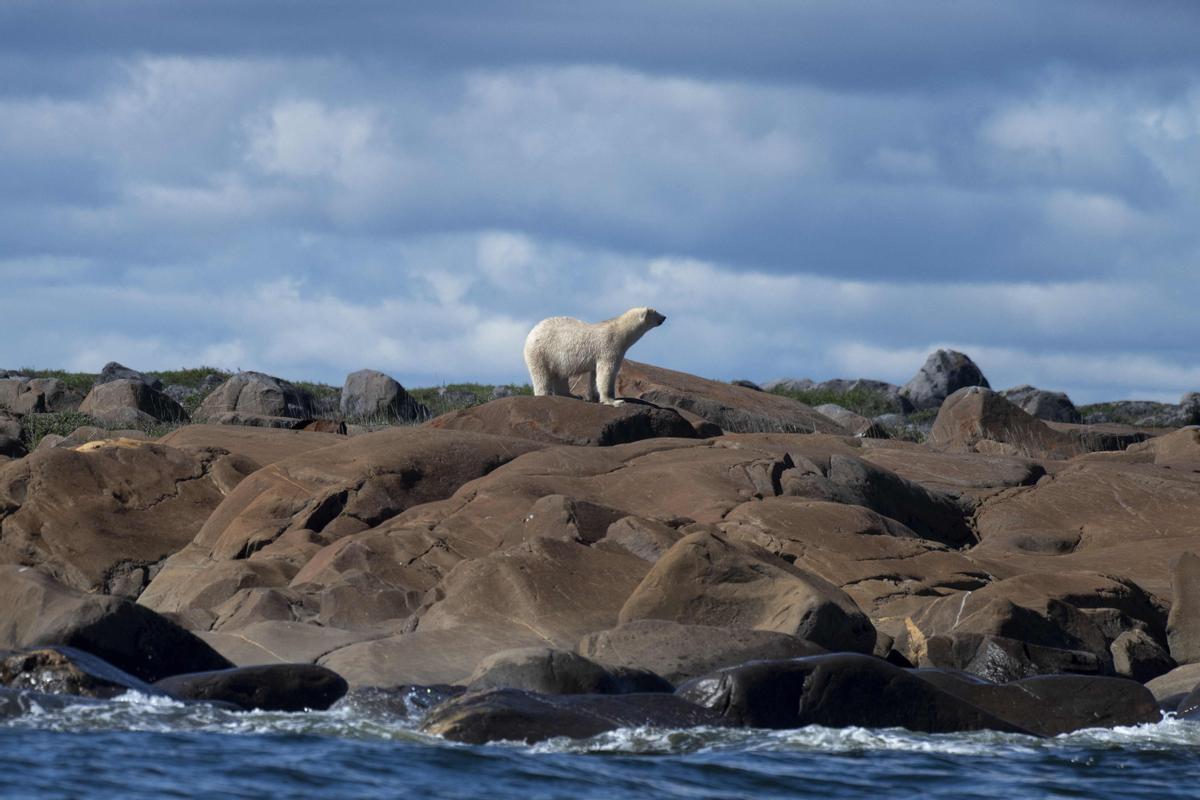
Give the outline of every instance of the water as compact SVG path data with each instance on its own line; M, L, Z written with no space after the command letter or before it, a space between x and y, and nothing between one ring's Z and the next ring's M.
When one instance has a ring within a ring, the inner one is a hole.
M994 733L927 735L891 730L809 728L783 732L735 730L660 731L644 729L623 730L582 741L559 740L535 745L463 746L420 734L405 720L352 704L303 714L229 712L133 695L104 703L40 711L0 722L0 798L67 798L278 797L363 798L396 797L538 800L545 798L817 798L835 799L921 796L925 798L1194 798L1200 795L1200 724L1173 720L1141 727L1086 731L1046 740Z

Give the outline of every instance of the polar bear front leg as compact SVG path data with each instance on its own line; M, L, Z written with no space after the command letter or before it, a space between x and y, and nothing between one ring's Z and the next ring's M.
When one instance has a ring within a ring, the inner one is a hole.
M598 361L596 367L596 385L599 396L599 402L606 405L615 406L624 405L625 401L615 398L615 382L620 367L619 363L602 362Z

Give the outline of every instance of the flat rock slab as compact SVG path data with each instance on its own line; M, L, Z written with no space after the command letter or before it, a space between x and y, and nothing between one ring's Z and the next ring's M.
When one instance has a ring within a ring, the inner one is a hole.
M675 410L644 403L628 403L616 407L569 398L550 396L541 397L513 396L439 416L426 423L428 427L515 437L553 444L584 446L609 446L660 437L697 438L696 429Z
M174 447L218 448L247 457L262 466L315 449L345 443L345 437L330 433L262 427L243 427L224 425L194 424L181 427L161 437L158 442Z

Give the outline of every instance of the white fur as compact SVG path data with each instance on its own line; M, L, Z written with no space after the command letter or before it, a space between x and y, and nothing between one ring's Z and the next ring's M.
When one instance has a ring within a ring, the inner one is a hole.
M554 317L543 320L532 329L525 342L524 357L531 379L535 395L570 395L570 379L578 375L588 374L587 393L585 399L609 405L621 405L624 401L615 398L616 378L626 351L650 329L664 323L665 317L653 309L642 307L631 309L615 318L592 324L568 317Z

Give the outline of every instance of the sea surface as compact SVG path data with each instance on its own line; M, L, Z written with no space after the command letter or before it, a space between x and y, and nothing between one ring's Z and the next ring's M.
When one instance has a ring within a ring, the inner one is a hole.
M490 800L539 800L543 798L882 798L1200 798L1200 723L1172 720L1139 727L1086 731L1047 740L999 733L924 735L897 730L807 728L793 731L627 729L581 741L557 740L532 746L513 744L463 746L418 733L411 722L351 702L322 713L237 713L132 695L99 704L41 710L0 722L0 798L160 798L193 797L250 798L486 798Z

